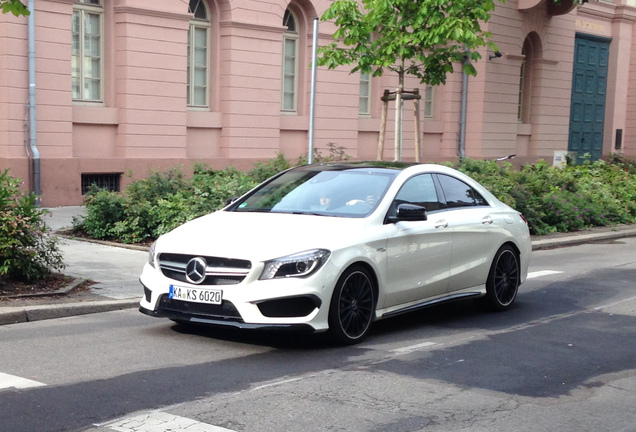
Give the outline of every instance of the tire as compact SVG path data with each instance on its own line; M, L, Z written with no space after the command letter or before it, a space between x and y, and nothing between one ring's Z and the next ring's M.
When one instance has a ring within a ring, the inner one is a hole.
M504 311L510 308L516 298L520 282L520 270L519 257L516 251L510 246L504 245L498 251L492 263L486 284L486 288L487 292L484 298L485 304L490 310L497 311Z
M330 304L329 315L329 329L330 335L338 344L349 345L361 342L367 335L375 314L376 297L375 284L369 272L363 266L355 265L348 268L339 279L334 290Z

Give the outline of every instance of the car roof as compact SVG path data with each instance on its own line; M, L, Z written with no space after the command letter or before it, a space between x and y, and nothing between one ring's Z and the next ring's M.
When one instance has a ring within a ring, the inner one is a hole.
M360 169L397 172L413 166L422 165L422 164L406 162L392 161L368 161L346 162L337 161L339 162L332 162L318 163L297 167L293 169L301 169L325 171L339 171Z
M337 171L356 170L361 169L376 172L392 173L394 175L404 171L409 172L431 172L452 174L462 176L460 172L453 168L446 165L431 163L405 162L399 161L375 161L343 162L339 161L335 162L318 163L292 168L292 170L330 171Z

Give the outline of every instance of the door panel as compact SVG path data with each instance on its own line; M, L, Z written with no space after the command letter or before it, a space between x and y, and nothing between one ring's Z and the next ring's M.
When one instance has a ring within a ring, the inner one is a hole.
M489 251L493 244L493 234L499 221L493 214L493 209L481 195L469 185L458 179L445 175L437 175L447 205L449 208L445 215L449 226L453 231L453 244L449 272L449 280L448 291L455 291L473 287L485 283L484 271L487 273L490 264Z
M428 210L428 220L412 222L401 221L387 226L388 242L387 251L386 308L444 294L447 289L453 234L445 219L446 212L441 204L432 174L421 174L407 180L395 197L392 212L401 203L423 206Z
M496 234L502 221L500 217L494 214L491 207L468 207L447 212L448 227L453 229L453 244L451 260L449 271L449 292L474 287L485 283L490 266L492 257L498 246L499 239L496 239Z
M389 237L387 250L386 307L389 307L443 294L447 291L453 232L444 219L445 212L437 212L430 215L428 221L412 222L399 222L389 227L388 232Z
M590 39L577 35L575 43L575 48L571 102L570 127L568 150L577 152L579 160L588 152L593 160L599 159L602 155L603 143L603 133L605 114L606 91L608 68L609 41Z

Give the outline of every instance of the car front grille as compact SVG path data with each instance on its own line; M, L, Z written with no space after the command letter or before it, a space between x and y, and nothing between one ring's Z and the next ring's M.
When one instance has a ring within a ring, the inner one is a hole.
M188 315L194 315L211 318L218 319L243 322L242 318L238 311L232 303L225 300L219 305L189 302L170 299L168 295L164 294L159 298L158 310L163 312L182 313Z
M206 271L206 276L204 280L200 285L233 285L238 284L245 279L251 268L251 262L246 260L226 258L180 254L164 253L159 255L158 263L163 275L171 279L182 282L189 282L186 277L186 266L191 259L199 257L205 259L207 264Z

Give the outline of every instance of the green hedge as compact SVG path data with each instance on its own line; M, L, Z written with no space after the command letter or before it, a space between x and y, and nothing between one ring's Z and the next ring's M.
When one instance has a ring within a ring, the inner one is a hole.
M232 167L222 170L213 170L202 164L195 165L193 177L186 179L180 169L175 168L163 173L154 173L147 178L131 183L122 194L93 188L85 198L86 216L74 221L74 229L90 237L97 239L110 239L128 243L140 243L154 239L183 223L223 207L227 199L242 195L266 179L291 166L284 156L280 155L266 163L258 163L250 172L241 172Z
M590 227L636 222L636 163L614 154L607 162L602 160L558 168L550 166L543 160L516 171L510 163L499 164L492 161L465 160L456 167L481 183L502 201L521 212L528 219L532 234L542 235L554 232L568 232Z
M481 183L502 201L522 212L529 221L532 233L536 235L577 230L588 227L636 222L636 164L619 156L613 156L607 161L597 161L557 168L549 166L544 160L517 170L509 163L466 159L454 166ZM178 168L162 173L154 173L146 179L131 183L122 194L93 189L85 201L87 213L83 219L75 221L75 229L96 239L111 239L129 243L147 242L185 222L223 207L227 198L241 195L269 177L292 165L281 154L274 159L258 165L250 172L241 172L231 167L224 170L213 170L203 165L196 165L193 177L187 179ZM335 147L330 149L331 157L315 158L321 161L346 159L343 152Z

